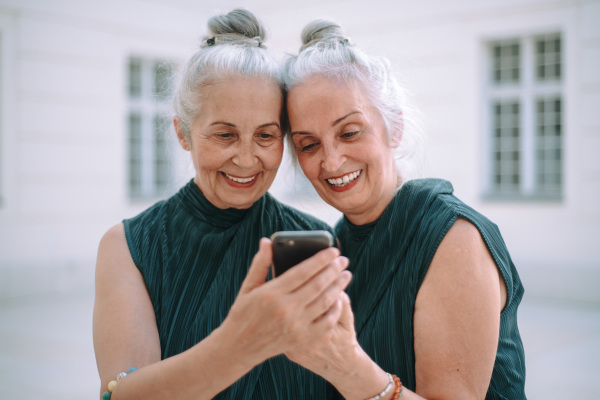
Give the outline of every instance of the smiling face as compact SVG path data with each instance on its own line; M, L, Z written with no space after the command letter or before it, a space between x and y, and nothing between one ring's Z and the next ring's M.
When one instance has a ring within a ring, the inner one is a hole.
M218 208L248 208L267 192L274 179L283 156L283 140L280 125L280 118L282 103L282 93L278 84L270 79L254 77L250 78L237 77L226 79L222 82L200 88L200 113L192 123L189 138L184 137L176 117L175 125L179 140L183 148L191 152L193 163L196 171L195 182L208 200Z
M291 127L292 136L300 166L319 194L326 202L345 214L352 223L360 225L374 221L381 215L394 196L398 185L398 175L392 151L381 115L371 103L365 91L359 84L343 83L320 76L312 76L291 90L288 95L287 104Z

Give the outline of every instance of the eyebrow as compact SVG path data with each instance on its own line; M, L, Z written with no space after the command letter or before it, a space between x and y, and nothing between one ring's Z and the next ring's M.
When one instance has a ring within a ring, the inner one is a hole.
M210 126L219 125L224 125L232 127L237 127L236 125L228 122L220 121L216 121L212 123L211 122ZM270 126L275 126L279 128L280 127L278 123L274 122L268 122L270 123L266 123L259 126L256 128L264 128Z
M341 122L348 117L354 114L360 113L360 111L356 110L354 111L353 111L340 118L339 118L333 122L331 126L333 127Z
M361 112L357 110L353 111L351 111L351 112L341 117L334 121L331 125L333 127L335 126L350 116ZM295 135L307 135L308 133L309 132L297 131L295 132L291 132L291 136L293 137Z

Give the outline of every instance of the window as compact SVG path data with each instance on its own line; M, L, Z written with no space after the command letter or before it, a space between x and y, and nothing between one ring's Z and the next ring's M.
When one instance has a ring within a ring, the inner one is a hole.
M128 84L129 105L128 126L128 184L130 197L134 199L144 199L157 197L166 194L173 177L173 170L169 152L174 135L171 131L170 100L173 89L173 80L174 64L159 60L148 60L134 57L129 59Z
M530 198L561 199L563 184L563 127L562 62L562 46L560 34L555 33L522 38L488 42L488 113L489 161L485 194L495 198Z
M3 132L3 122L4 118L3 111L4 111L3 102L3 71L2 67L4 64L4 58L2 53L3 47L3 40L2 32L0 29L0 171L5 170L3 153L4 153ZM5 202L4 197L4 192L3 177L0 173L0 208L2 208Z

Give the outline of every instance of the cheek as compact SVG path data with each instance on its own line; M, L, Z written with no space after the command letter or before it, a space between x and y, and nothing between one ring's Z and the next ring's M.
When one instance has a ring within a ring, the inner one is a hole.
M317 161L312 157L306 155L298 154L298 161L302 170L306 176L310 180L317 180L319 175L319 165Z
M278 169L282 161L283 155L283 141L273 146L270 146L264 149L262 158L264 167L269 170L274 169Z
M194 164L197 170L202 170L205 172L215 172L223 166L226 162L228 158L228 154L224 151L220 149L219 150L215 149L198 148L193 154L193 158Z

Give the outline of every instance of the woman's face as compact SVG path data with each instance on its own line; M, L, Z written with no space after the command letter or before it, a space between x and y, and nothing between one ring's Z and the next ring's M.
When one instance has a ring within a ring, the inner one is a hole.
M267 78L251 78L235 77L226 79L219 83L202 88L199 93L201 110L197 118L193 121L189 138L184 137L179 126L179 120L175 119L176 128L180 142L183 148L190 151L196 172L195 182L209 201L218 208L249 208L266 193L273 181L282 159L283 149L283 140L280 125L280 116L282 104L282 93L278 84Z
M398 176L392 151L382 119L378 111L372 105L362 86L351 82L345 83L319 76L312 76L301 84L293 88L288 96L288 107L292 136L300 166L319 194L326 202L342 212L355 224L361 225L376 220L383 212L394 196L398 183Z

